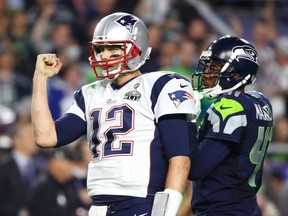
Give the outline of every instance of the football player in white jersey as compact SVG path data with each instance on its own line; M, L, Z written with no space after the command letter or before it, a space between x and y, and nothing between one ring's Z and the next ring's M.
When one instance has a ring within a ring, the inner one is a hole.
M182 201L182 195L184 191L190 166L189 153L188 122L196 118L196 102L189 80L172 72L154 72L142 74L139 69L148 58L151 50L146 25L138 18L128 13L115 13L105 17L97 24L90 46L91 54L89 61L97 77L102 79L82 87L79 91L75 92L75 101L63 117L55 121L51 117L47 100L47 80L58 73L62 65L61 60L54 54L40 54L37 58L33 84L32 119L34 127L35 140L38 146L46 148L53 147L59 147L70 143L83 135L87 133L88 144L94 159L89 163L87 186L89 195L93 202L89 212L90 216L112 215L117 216L141 216L158 215L175 216Z

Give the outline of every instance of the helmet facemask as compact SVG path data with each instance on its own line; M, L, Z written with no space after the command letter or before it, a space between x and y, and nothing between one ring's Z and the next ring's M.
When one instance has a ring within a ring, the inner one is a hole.
M221 66L219 62L218 61L208 60L200 60L197 68L197 72L192 75L192 85L194 90L201 90L209 88L212 88L219 84L219 82L221 74L220 75Z
M93 41L89 43L90 51L90 56L89 60L92 67L97 78L108 78L119 77L115 76L121 73L135 71L130 69L128 65L128 61L133 59L140 55L141 55L141 51L133 42L129 41L115 41L111 42L107 41L93 42ZM107 47L111 46L111 50L114 47L119 49L120 48L124 51L120 54L116 52L114 55L113 52L109 58L103 59L103 52L101 51L102 47Z

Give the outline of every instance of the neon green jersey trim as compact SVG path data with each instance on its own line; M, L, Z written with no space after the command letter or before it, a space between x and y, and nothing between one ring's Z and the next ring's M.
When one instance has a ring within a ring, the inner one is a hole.
M222 98L218 103L217 101L214 105L214 108L220 113L224 121L227 116L240 112L244 110L243 106L237 101L232 99Z

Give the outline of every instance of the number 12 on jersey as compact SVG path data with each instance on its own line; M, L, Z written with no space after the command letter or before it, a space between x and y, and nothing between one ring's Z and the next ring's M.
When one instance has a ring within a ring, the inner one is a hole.
M129 133L134 130L134 111L128 104L123 104L118 106L114 106L105 114L105 118L104 122L101 122L102 109L94 109L91 114L91 118L93 121L93 125L92 146L91 150L93 154L94 159L100 159L101 157L124 156L132 155L134 142L131 140L124 139L120 139L125 136ZM102 148L102 153L100 156L97 146L101 143L100 136L103 137ZM102 131L103 134L100 134L100 131ZM100 128L104 126L106 128Z

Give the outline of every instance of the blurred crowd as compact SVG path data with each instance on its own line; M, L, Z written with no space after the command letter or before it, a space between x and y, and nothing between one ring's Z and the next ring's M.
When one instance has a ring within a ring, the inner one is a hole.
M264 216L288 216L288 208L286 204L288 198L288 31L288 2L268 0L258 1L216 0L205 1L187 0L42 0L0 0L0 216L43 216L50 215L85 216L91 202L86 192L86 168L91 156L85 138L59 150L44 150L34 146L30 118L31 92L35 61L39 53L56 53L64 64L60 75L49 80L48 98L53 118L56 119L64 113L73 101L73 93L82 85L96 79L89 64L89 50L88 43L92 38L94 27L103 16L119 11L132 13L141 18L148 26L152 50L151 57L141 69L143 73L159 70L171 70L190 78L197 68L197 64L200 53L214 39L225 33L245 38L254 44L259 54L260 66L256 82L248 88L262 91L271 101L274 111L275 123L272 144L274 151L269 152L265 161L264 184L259 197ZM202 113L199 118L200 123L203 114L211 102L202 98ZM226 28L216 25L218 18Z

